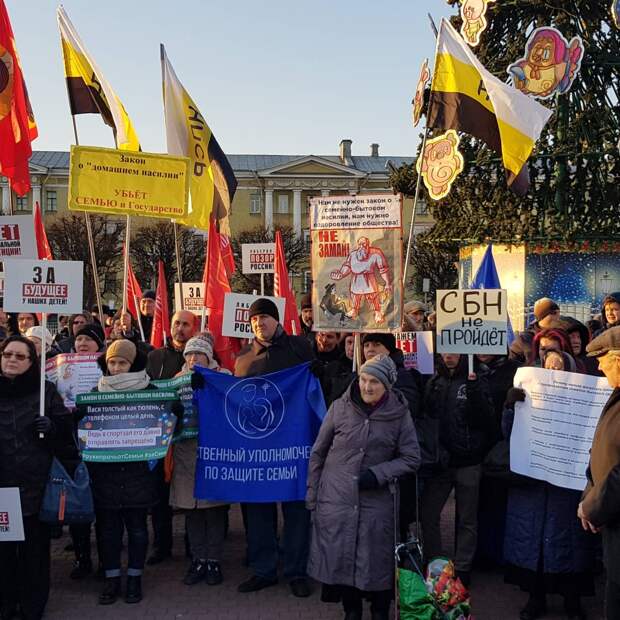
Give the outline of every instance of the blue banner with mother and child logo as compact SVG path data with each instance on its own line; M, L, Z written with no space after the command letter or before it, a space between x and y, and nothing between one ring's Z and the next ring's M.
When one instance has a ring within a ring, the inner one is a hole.
M310 371L307 363L285 370L256 377L239 378L202 368L195 368L205 379L204 387L194 391L199 414L198 458L196 467L195 498L233 502L267 502L304 500L306 492L306 479L310 452L326 410L319 381Z

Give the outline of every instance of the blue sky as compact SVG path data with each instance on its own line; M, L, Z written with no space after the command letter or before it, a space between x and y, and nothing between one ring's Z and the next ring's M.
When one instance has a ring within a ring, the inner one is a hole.
M336 154L341 138L353 139L353 154L368 154L371 142L379 142L382 155L414 155L421 125L413 129L410 119L412 97L422 59L434 55L434 38L425 13L430 12L438 24L440 17L455 12L444 0L388 0L373 2L366 0L267 0L219 0L104 0L65 0L64 6L82 40L125 105L145 151L165 152L159 52L159 43L163 41L177 74L197 103L226 153ZM67 150L73 141L55 13L57 3L51 0L6 0L39 129L35 150ZM111 131L95 115L80 115L77 120L81 144L113 146Z

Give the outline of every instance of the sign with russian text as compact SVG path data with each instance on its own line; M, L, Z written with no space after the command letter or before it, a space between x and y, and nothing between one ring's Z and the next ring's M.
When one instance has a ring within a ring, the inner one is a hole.
M436 331L437 353L478 354L505 355L507 351L507 291L502 289L473 289L469 290L438 290L436 301L437 326Z
M172 440L177 418L171 411L173 402L177 400L177 394L168 390L143 390L133 392L103 392L79 395L76 400L78 407L83 408L84 417L80 421L78 427L78 438L84 461L103 462L144 461L164 458Z
M262 298L270 300L276 304L281 321L283 320L285 311L285 302L284 298L263 296L256 296L247 294L229 293L225 293L222 332L223 336L242 338L254 338L249 317L249 309L252 303L258 299Z
M201 316L203 311L205 291L203 282L196 282L190 283L182 282L182 288L177 281L175 284L175 307L178 312L183 306L183 309L193 312L196 316ZM181 305L181 287L182 290L183 305Z
M562 371L528 367L520 367L515 374L514 385L523 389L526 394L525 402L516 402L513 427L510 437L510 468L514 472L553 484L560 487L581 491L586 487L586 473L594 433L603 408L612 393L606 378Z
M402 196L391 194L367 194L369 195L317 197L310 199L310 218L312 249L311 258L313 284L312 291L314 330L357 332L392 332L400 329L402 320Z
M145 217L177 218L186 216L188 211L189 183L189 159L184 157L75 145L71 149L69 189L69 209L118 215L133 215Z
M83 308L83 263L79 261L58 261L19 259L4 259L5 280L4 303L4 310L8 312L37 312L68 314L81 312Z
M25 540L19 487L7 487L5 488L0 488L0 543L5 542L13 542Z
M251 378L239 378L202 368L196 369L206 378L204 387L196 391L200 423L194 494L196 498L232 502L260 502L299 501L305 498L309 456L326 409L319 381L310 371L307 363L278 372Z
M274 272L275 252L275 243L255 243L251 244L242 244L242 274L261 274Z
M33 219L31 215L22 215L18 216L0 216L0 260L4 257L21 258L37 258L37 254L34 230Z
M97 385L100 378L103 374L98 362L101 353L86 354L76 353L69 353L56 356L46 361L46 379L55 384L57 391L63 399L65 406L70 409L75 408L77 395L91 392Z
M184 409L183 417L180 432L175 433L173 440L175 442L190 438L194 438L198 436L198 415L193 396L193 390L191 384L191 377L192 373L190 372L168 380L155 380L151 382L160 389L175 392Z
M423 331L419 332L400 332L395 334L397 347L403 352L405 369L414 369L423 374L434 375L434 363L433 344L434 334L430 331Z

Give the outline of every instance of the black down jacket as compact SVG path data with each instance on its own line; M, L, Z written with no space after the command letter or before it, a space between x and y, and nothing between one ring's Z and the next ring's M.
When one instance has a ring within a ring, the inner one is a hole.
M40 389L37 373L26 373L12 380L4 376L0 376L0 487L19 487L23 516L38 515L53 457L57 457L72 476L79 459L78 451L73 436L73 417L65 407L54 385L46 380L45 387L45 415L52 420L52 429L42 440L32 426L39 415Z

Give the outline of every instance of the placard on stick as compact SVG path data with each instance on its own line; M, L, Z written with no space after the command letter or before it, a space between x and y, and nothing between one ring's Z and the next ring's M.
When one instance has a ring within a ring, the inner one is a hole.
M275 252L275 243L264 243L242 244L242 274L262 274L274 272Z
M0 260L7 258L36 258L37 256L33 222L32 216L28 215L22 215L18 216L4 216L0 217Z
M258 296L246 294L230 293L225 294L222 336L244 338L254 338L249 317L249 309L252 303L260 298L269 299L275 303L278 309L280 320L283 321L285 310L285 302L284 298L278 297Z
M83 308L83 263L79 261L56 261L21 259L4 259L5 278L4 305L5 312L57 313L68 314L81 312Z
M502 289L472 289L470 290L438 290L436 299L437 319L437 353L482 354L501 355L507 352L507 291Z
M183 305L181 305L181 286L177 281L175 284L175 309L180 310L182 306L184 309L192 312L198 316L202 315L204 304L205 290L203 282L182 282Z

